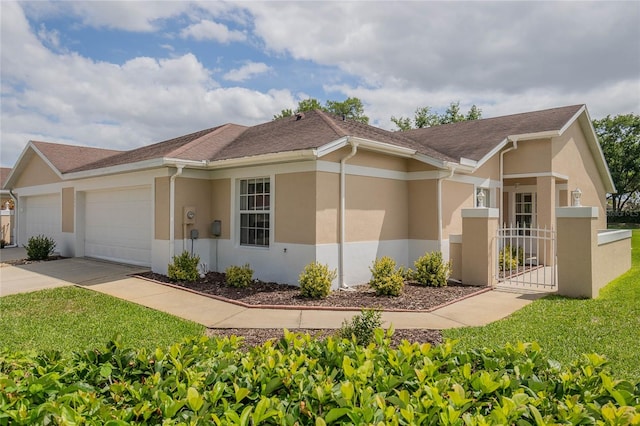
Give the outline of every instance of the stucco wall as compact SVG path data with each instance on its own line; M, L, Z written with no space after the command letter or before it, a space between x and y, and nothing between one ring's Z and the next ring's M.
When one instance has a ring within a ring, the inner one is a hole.
M445 180L442 183L442 213L443 239L448 239L450 234L462 234L462 223L461 208L474 208L474 185Z
M505 175L517 174L547 173L552 171L552 148L550 139L543 139L539 140L519 141L517 149L509 152L504 155L503 171Z
M20 175L16 182L15 187L16 188L26 187L51 183L61 182L61 180L58 176L39 156L34 154L28 162L25 168Z
M159 177L155 179L155 201L154 212L155 220L154 218L155 228L154 235L156 240L169 240L169 220L170 177Z
M568 192L572 191L578 188L582 191L582 206L594 206L599 208L598 226L602 229L606 229L606 193L604 185L594 160L579 123L575 121L563 135L553 139L553 171L568 176Z
M62 232L70 233L74 232L75 204L75 191L73 187L62 188Z
M198 230L200 238L210 238L211 210L211 181L207 179L199 179L178 177L175 181L175 219L174 226L176 239L183 238L189 238L191 229ZM184 226L183 213L184 207L195 207L196 211L195 223L186 226L186 237L184 234Z
M437 180L432 179L430 180L413 180L407 182L408 190L408 238L420 240L436 240L438 237L438 232L437 223L438 219L437 204Z
M215 179L211 181L211 222L215 220L221 220L221 239L230 239L231 237L230 227L231 217L231 179Z
M301 173L289 173L276 175L275 212L275 241L281 243L315 244L316 238L316 195L314 190L316 186L316 174L312 172L303 172Z

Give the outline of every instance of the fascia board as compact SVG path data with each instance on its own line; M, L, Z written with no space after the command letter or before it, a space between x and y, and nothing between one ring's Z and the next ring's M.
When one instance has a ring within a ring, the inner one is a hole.
M584 132L586 140L593 155L600 172L603 174L604 182L607 192L612 193L616 193L617 190L609 169L604 155L587 109L583 107L581 115L578 118Z
M419 153L417 153L412 156L412 158L423 163L431 165L438 168L443 169L447 168L444 161L438 160L426 155Z
M212 161L208 162L209 169L229 168L231 167L248 166L261 165L269 163L287 162L305 160L313 160L317 158L317 153L315 149L306 149L308 150L292 151L278 153L266 154L246 157Z
M478 163L477 161L463 157L461 157L460 160L460 165L471 167L476 167Z
M556 130L551 130L553 131L536 132L521 134L509 135L507 138L509 141L516 142L531 140L543 139L556 137L560 136L560 132Z
M584 104L574 115L572 118L567 121L564 126L560 129L559 134L560 135L561 135L586 111L586 107ZM587 115L588 117L588 113L587 111Z
M475 166L474 171L478 169L483 165L490 159L498 153L510 142L508 138L505 138L490 151L484 156L479 160L477 161Z
M359 147L366 148L367 150L390 154L394 155L408 158L414 156L418 152L414 149L402 147L387 143L375 141L367 139L355 137L349 137L350 140L357 143Z
M113 174L130 172L164 166L163 159L159 158L154 159L120 165L89 170L70 173L66 173L64 176L65 180L89 178L94 177Z
M316 149L317 157L320 158L344 147L348 144L349 137L343 137L336 140L328 143Z

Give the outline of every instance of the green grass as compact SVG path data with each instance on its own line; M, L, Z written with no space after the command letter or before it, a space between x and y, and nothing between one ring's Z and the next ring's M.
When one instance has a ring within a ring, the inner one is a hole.
M195 323L93 291L71 286L29 293L0 297L0 348L7 348L12 351L27 350L58 350L65 353L102 346L120 333L124 346L138 348L145 347L151 349L158 346L163 347L174 343L187 336L203 335L204 327Z
M536 301L507 318L485 326L449 330L443 331L444 337L459 340L462 348L485 347L496 347L508 342L525 341L537 341L548 356L565 364L578 359L582 353L598 353L606 356L616 377L640 382L640 229L634 229L632 240L632 267L630 271L608 284L601 292L597 299L572 299L556 296L550 296Z

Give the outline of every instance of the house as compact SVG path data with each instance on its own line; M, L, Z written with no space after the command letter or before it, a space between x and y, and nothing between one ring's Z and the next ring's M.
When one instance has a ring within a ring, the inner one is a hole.
M3 188L6 181L11 170L10 168L0 168L0 240L3 241L3 245L8 245L13 244L13 234L14 202L9 191Z
M427 251L441 250L446 259L454 256L450 251L462 237L462 209L487 206L498 209L501 223L518 223L526 227L555 227L556 207L569 206L571 190L581 189L583 205L594 206L599 211L598 226L606 229L605 194L615 189L585 105L578 105L393 133L317 110L249 127L227 124L128 151L117 151L34 141L27 144L4 185L16 195L18 242L23 245L31 235L46 234L56 239L58 250L65 256L86 256L146 266L164 274L173 256L187 250L199 255L205 269L222 271L228 266L249 263L259 279L295 284L304 265L316 260L338 270L335 286L363 283L370 279L369 267L375 258L388 255L407 266Z

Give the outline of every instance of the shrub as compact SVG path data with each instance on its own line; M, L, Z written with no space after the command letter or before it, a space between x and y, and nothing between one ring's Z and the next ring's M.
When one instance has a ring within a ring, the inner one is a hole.
M5 240L4 239L0 239L0 249L3 249L7 244Z
M226 277L226 282L228 286L239 288L245 288L249 286L253 281L253 275L254 271L251 269L249 264L245 264L244 266L232 266L228 267L225 271Z
M344 320L338 334L342 338L350 339L354 338L359 345L367 346L373 339L375 330L381 327L382 322L381 317L381 313L379 310L371 309L363 309L360 314L353 317L350 321Z
M499 270L502 271L517 270L518 266L524 265L524 250L520 247L513 247L507 244L499 253Z
M299 277L300 290L303 297L312 298L326 298L330 293L332 281L336 278L337 275L336 270L329 270L328 265L321 264L318 262L314 262L307 265Z
M377 295L384 295L397 296L401 294L403 289L404 284L403 269L396 269L396 262L391 257L386 256L376 260L370 270L372 274L372 277L369 284L375 291Z
M451 262L444 262L441 252L433 252L431 253L426 253L414 262L414 272L412 273L412 277L415 281L424 286L430 286L437 287L446 286L451 272Z
M173 281L180 281L193 282L198 280L200 275L199 276L198 266L200 261L200 257L196 255L192 255L185 250L181 255L173 257L173 263L168 265L168 277Z
M56 244L55 239L47 237L43 235L29 237L27 245L23 246L26 248L27 254L29 260L46 260L49 256L53 254Z

